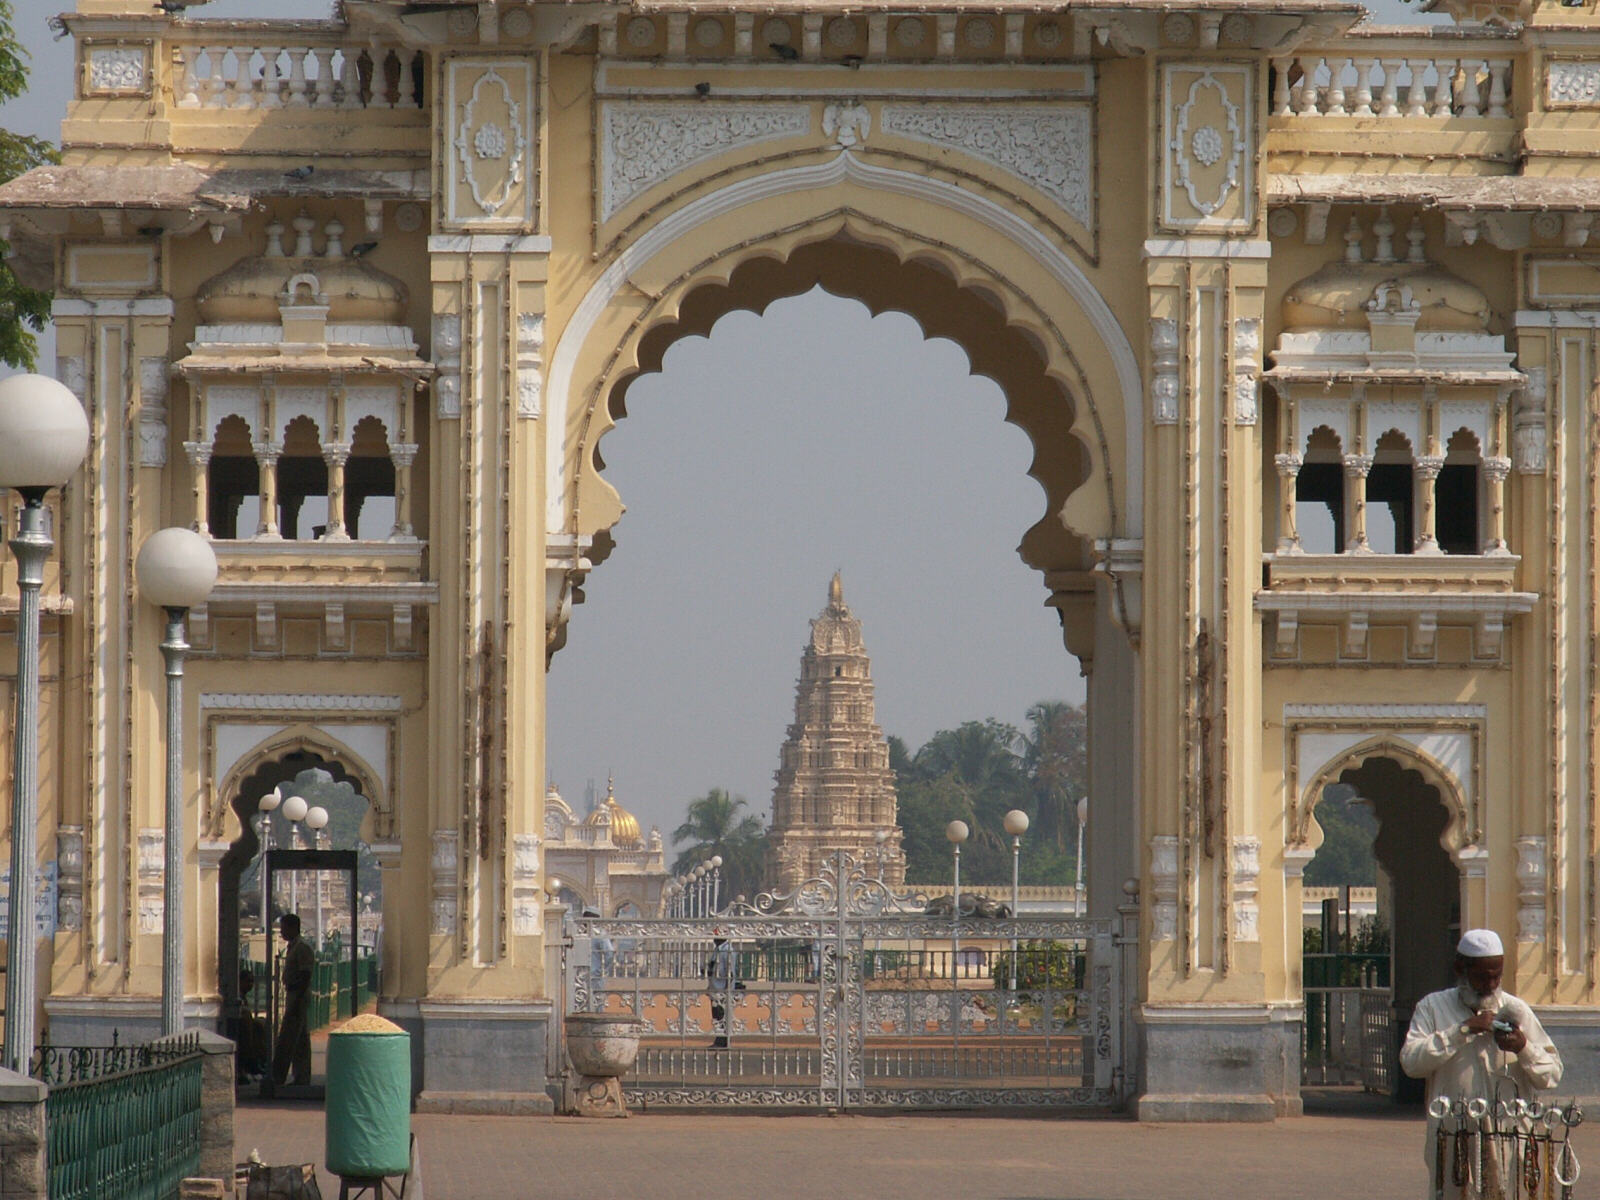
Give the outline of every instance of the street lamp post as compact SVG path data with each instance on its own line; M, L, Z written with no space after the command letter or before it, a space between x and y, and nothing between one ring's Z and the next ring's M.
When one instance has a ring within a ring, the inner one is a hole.
M18 490L24 502L16 534L9 543L18 563L17 696L14 733L11 874L8 915L6 1006L3 1046L3 1067L26 1075L35 1049L36 947L34 912L36 852L39 675L39 598L45 562L53 545L45 500L48 489L64 485L78 469L87 451L90 432L82 404L64 385L46 377L24 373L0 381L0 484Z
M1021 835L1029 828L1029 816L1021 810L1014 809L1007 812L1003 819L1003 826L1006 832L1012 836L1013 861L1011 918L1014 922L1019 916L1019 867ZM1010 943L1011 956L1011 989L1016 991L1018 974L1018 940L1014 934Z
M161 1035L169 1036L181 1031L184 974L182 844L183 840L182 767L182 684L184 655L189 648L185 638L187 612L207 599L217 578L217 562L208 540L192 530L176 527L159 530L146 539L136 558L135 573L141 594L166 612L165 634L161 644L166 674L166 761L164 843L163 955Z
M272 847L271 813L280 806L283 798L281 787L275 786L271 791L262 796L258 802L258 810L261 815L261 855L258 869L261 898L260 920L264 935L270 929L271 923L270 897L268 893L267 853Z
M324 849L325 830L330 818L326 809L319 805L308 809L305 819L306 826L311 829L313 848ZM312 878L315 894L316 945L319 955L322 951L325 939L323 923L323 877L319 872L313 871ZM354 913L351 920L354 924Z
M1088 815L1088 797L1082 797L1077 801L1076 812L1078 823L1078 833L1075 875L1075 917L1081 917L1083 913L1084 890L1082 877L1083 869L1083 845Z
M300 833L297 823L302 821L307 816L309 809L308 803L303 796L291 795L284 799L281 809L283 815L290 824L290 832L291 848L299 848ZM290 909L297 914L300 906L300 871L294 871L291 876L290 885Z
M952 980L959 975L959 929L960 907L960 867L961 845L969 836L969 829L965 822L956 819L948 824L945 833L953 848L953 878L952 913L953 921L952 950Z
M714 855L710 861L711 868L710 879L710 911L714 914L719 911L720 895L721 868L723 864L723 858L719 855Z

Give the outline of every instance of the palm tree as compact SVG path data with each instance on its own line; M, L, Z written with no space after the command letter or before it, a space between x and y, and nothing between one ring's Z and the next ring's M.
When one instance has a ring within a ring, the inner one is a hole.
M973 841L1001 848L1005 844L1002 823L1004 812L1027 803L1028 788L1022 762L1013 748L1021 738L1014 726L990 718L984 721L967 721L955 730L940 730L918 751L914 761L922 777L931 780L946 777L959 784L966 799L964 818L972 825Z
M674 861L673 870L681 874L715 855L723 857L723 894L730 898L738 894L754 895L760 881L766 838L761 820L753 814L739 815L748 803L743 796L731 796L725 789L713 788L705 795L688 802L685 821L672 832L674 846L688 843Z
M1064 852L1076 843L1076 800L1087 792L1087 718L1084 708L1062 701L1040 701L1028 710L1029 731L1022 736L1024 766L1031 783L1037 810L1037 837Z

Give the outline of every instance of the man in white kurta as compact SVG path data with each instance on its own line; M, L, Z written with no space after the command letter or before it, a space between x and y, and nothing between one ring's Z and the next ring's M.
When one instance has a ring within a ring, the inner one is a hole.
M1503 946L1497 934L1489 930L1470 930L1460 938L1455 963L1458 986L1428 994L1417 1004L1400 1055L1400 1067L1410 1076L1427 1080L1427 1101L1439 1095L1451 1101L1481 1097L1493 1103L1497 1098L1511 1099L1505 1079L1508 1075L1522 1098L1533 1099L1536 1092L1556 1087L1564 1070L1559 1052L1526 1002L1499 988L1504 965ZM1424 1158L1433 1172L1438 1119L1429 1116Z

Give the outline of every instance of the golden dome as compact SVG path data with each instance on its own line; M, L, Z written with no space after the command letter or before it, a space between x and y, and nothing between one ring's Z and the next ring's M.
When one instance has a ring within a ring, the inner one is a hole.
M610 825L612 842L622 848L639 848L644 841L638 820L618 803L614 795L613 781L608 778L608 791L603 804L585 819L585 824L591 826Z
M404 320L408 291L400 281L368 265L362 258L349 256L343 246L344 227L336 220L325 227L326 244L322 255L313 253L312 232L316 223L304 216L295 219L296 243L292 252L286 253L282 244L283 226L276 223L268 227L268 245L263 255L246 257L204 283L195 294L201 322L219 324L278 324L282 304L326 304L329 324L396 324Z
M1290 287L1281 307L1285 330L1368 328L1369 302L1390 309L1403 302L1418 311L1417 331L1485 332L1491 312L1483 291L1429 262L1338 262L1328 265Z

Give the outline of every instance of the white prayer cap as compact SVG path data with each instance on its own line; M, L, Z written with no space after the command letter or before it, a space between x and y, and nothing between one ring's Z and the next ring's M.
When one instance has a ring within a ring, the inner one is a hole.
M1470 958L1481 958L1503 956L1504 952L1502 941L1496 931L1485 929L1473 929L1465 932L1458 943L1457 954Z

